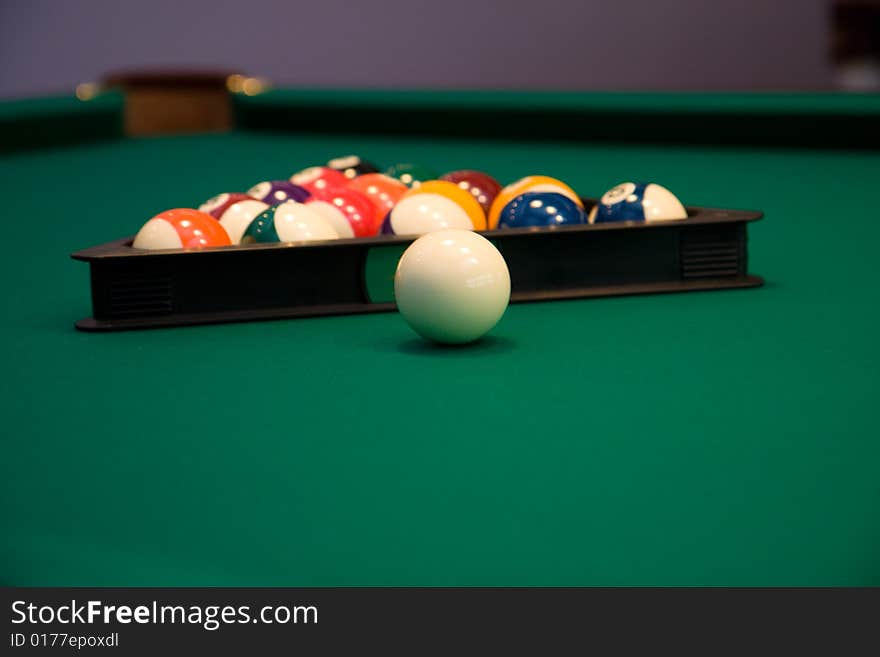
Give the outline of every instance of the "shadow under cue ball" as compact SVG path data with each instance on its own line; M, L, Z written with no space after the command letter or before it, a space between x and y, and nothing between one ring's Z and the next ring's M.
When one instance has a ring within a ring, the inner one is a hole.
M494 245L485 238L471 230L447 229L427 233L411 244L400 258L395 275L394 288L398 310L409 325L421 336L432 341L445 344L462 344L477 340L493 328L501 318L507 307L510 296L510 276L506 262Z

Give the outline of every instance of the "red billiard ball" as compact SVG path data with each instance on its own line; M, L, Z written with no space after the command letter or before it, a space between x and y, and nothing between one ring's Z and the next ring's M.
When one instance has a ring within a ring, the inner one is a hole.
M318 189L325 189L333 187L344 187L349 180L343 173L325 166L317 166L304 169L294 174L290 177L290 181L296 185L304 188L313 193Z
M148 220L137 234L132 244L134 248L151 250L164 249L200 249L208 247L225 246L232 244L225 229L214 217L194 209L179 208L165 211Z
M375 208L375 224L377 232L389 210L393 209L397 202L409 189L406 185L386 175L377 173L368 173L357 177L348 183L347 187L367 196Z
M311 198L306 201L306 205L311 209L319 213L330 222L342 238L373 236L378 232L379 226L376 220L376 211L374 205L367 196L355 190L344 187L331 187L322 189L313 189Z

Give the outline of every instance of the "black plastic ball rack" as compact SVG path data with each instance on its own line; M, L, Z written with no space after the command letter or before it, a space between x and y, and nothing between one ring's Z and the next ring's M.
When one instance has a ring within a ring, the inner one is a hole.
M71 256L90 265L92 316L78 321L75 327L85 331L109 331L230 322L389 311L394 310L393 278L398 258L415 237L382 236L319 242L231 246L194 251L180 250L145 251L132 248L130 237L76 252ZM763 217L761 212L689 207L687 220L645 223L631 222L550 228L495 230L482 233L502 252L511 273L511 303L591 297L759 287L764 280L748 272L748 224ZM584 198L587 211L596 202Z

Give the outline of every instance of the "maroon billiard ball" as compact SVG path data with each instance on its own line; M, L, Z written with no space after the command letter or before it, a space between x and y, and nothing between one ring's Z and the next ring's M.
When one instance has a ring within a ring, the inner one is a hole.
M253 197L242 193L224 193L215 196L209 199L199 206L198 210L209 214L219 220L228 209L233 205L242 201L251 200L258 200Z
M472 194L482 207L487 216L492 202L502 189L501 185L493 178L487 174L476 170L457 170L442 175L440 179L454 183Z

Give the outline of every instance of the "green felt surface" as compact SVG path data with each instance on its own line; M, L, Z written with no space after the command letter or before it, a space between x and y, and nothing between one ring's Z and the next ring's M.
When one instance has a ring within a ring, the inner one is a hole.
M390 245L372 248L368 250L364 264L364 278L366 297L373 303L394 303L394 274L398 262L406 249L407 245Z
M875 419L880 381L876 193L880 158L875 152L616 146L567 143L233 133L226 135L131 140L4 155L0 160L5 222L0 368L3 455L0 459L0 584L35 585L880 585L880 445ZM238 190L350 151L377 162L416 161L444 170L466 167L487 170L506 182L526 173L549 173L594 197L623 179L655 179L675 190L688 205L762 209L767 219L750 227L752 271L767 278L766 287L750 290L513 305L488 339L469 348L443 349L422 344L395 313L109 334L76 333L72 324L89 313L88 267L67 257L73 250L134 233L146 218L167 207L194 205L217 192Z

